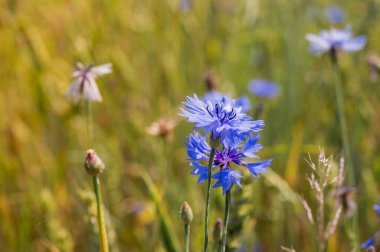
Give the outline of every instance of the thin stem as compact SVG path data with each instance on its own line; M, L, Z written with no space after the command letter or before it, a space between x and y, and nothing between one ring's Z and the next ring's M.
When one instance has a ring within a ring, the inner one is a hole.
M190 224L186 224L184 225L185 233L185 252L189 252L190 250Z
M338 108L338 111L341 131L344 151L344 155L346 162L347 171L348 175L349 183L354 186L356 185L355 175L355 171L354 171L349 142L347 126L345 114L344 110L344 98L342 84L342 79L341 72L339 66L338 61L333 59L332 61L334 69L335 75L335 89ZM352 219L351 234L354 250L352 251L357 251L358 238L357 234L359 229L358 222L358 213L356 210Z
M226 249L227 237L228 224L230 207L231 196L231 192L230 189L226 192L225 199L225 204L224 221L223 225L222 242L222 252L225 252Z
M205 214L204 241L204 250L202 251L206 252L207 251L208 243L208 229L209 205L210 197L211 183L212 167L214 160L216 149L215 147L211 147L210 155L208 165L208 173L207 190L206 203L205 210Z
M100 189L100 181L98 176L96 175L97 176L93 176L93 181L94 189L96 197L97 209L97 219L98 223L99 237L101 252L108 252L108 243L106 230L102 205L102 199Z
M337 102L338 109L338 113L340 124L341 133L345 158L347 166L348 176L350 184L354 185L356 184L355 180L355 176L352 162L350 146L349 142L347 126L345 114L345 107L343 91L342 85L342 81L341 72L339 66L337 62L333 63L335 74L335 90Z
M94 191L96 196L97 210L97 214L98 230L100 246L101 252L108 252L108 243L106 230L105 226L103 210L102 205L102 200L100 186L100 181L98 175L94 175L96 176L93 176L93 181ZM85 101L86 105L87 130L88 138L88 144L89 148L93 148L93 119L91 101Z
M89 148L93 148L93 119L92 110L91 101L85 101L86 109L87 127L88 144Z

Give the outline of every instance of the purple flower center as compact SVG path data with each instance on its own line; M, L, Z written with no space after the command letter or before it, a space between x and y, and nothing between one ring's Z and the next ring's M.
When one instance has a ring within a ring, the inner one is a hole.
M239 165L244 165L243 160L242 162L243 156L243 154L235 149L234 149L228 148L230 149L217 150L215 156L214 160L214 164L215 166L219 166L221 169L222 170L230 169L230 162L233 162Z
M216 116L220 123L222 124L226 122L235 118L237 114L233 108L232 109L231 111L225 111L221 105L217 104L215 104L215 107L213 111L210 111L209 105L208 107L207 105L207 110L211 117L212 115L212 117Z

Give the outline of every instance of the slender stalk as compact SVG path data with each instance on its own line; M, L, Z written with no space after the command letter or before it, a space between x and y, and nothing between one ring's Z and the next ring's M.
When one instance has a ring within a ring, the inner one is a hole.
M91 101L85 101L86 111L87 126L87 130L88 144L89 148L93 148L93 117L92 110Z
M346 160L348 175L349 182L354 185L356 184L355 180L355 176L352 162L351 153L348 135L347 124L345 114L343 89L342 86L342 81L341 72L339 66L337 62L333 62L334 69L335 73L335 90L338 110L338 114L340 123L340 127L343 145L345 160Z
M208 165L208 172L207 191L206 199L205 214L204 241L204 250L202 251L206 252L207 251L208 243L208 228L209 206L210 196L211 184L212 166L214 161L215 151L216 153L216 148L212 146L211 148L209 160Z
M190 250L190 224L184 224L185 236L185 252L189 252Z
M230 188L226 193L225 198L225 204L224 221L223 225L222 242L222 252L225 252L226 249L227 237L228 224L230 208L231 194Z
M100 248L101 252L108 252L108 243L106 230L102 205L102 200L100 186L100 181L98 175L94 175L92 179L93 179L93 183L95 195L96 195L97 211L98 232L99 236ZM88 138L88 144L89 148L93 148L93 121L91 101L85 101L86 105L87 128Z
M93 181L94 189L96 197L97 209L97 219L98 223L99 237L101 252L108 252L108 243L106 230L102 205L102 199L100 189L100 181L98 176L96 175L97 176L93 176Z
M351 185L355 186L357 182L356 183L355 177L355 173L352 160L347 127L344 105L344 98L342 84L342 80L341 71L337 59L332 58L332 63L334 68L335 76L335 90L337 102L339 118L342 137L343 146L349 182ZM357 251L358 237L358 232L359 228L358 223L358 213L356 210L352 219L351 234L350 234L354 247L353 251Z

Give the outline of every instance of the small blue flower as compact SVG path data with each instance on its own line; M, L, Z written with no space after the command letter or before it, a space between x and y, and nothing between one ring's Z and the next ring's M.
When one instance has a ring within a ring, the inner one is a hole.
M251 133L260 131L265 123L261 120L253 121L251 117L242 112L242 107L235 107L235 100L225 97L223 97L221 101L201 101L194 93L194 97L187 97L187 102L183 102L184 107L185 107L180 115L186 117L190 123L191 122L195 124L194 128L198 128L203 129L206 133L211 132L215 139L220 136L221 142L226 142L235 137L243 138Z
M367 249L371 247L371 245L372 247L375 241L375 238L373 237L370 238L370 239L360 245L361 248Z
M221 169L211 177L217 180L213 188L221 186L223 187L223 194L231 188L234 183L241 188L240 179L242 176L240 171L232 170L231 162L244 167L248 169L251 175L256 177L261 173L266 173L266 169L270 166L272 159L259 162L248 163L243 159L248 158L259 158L255 153L259 151L262 147L262 145L257 143L259 139L259 135L249 136L244 142L240 140L231 141L232 145L227 143L223 144L221 148L216 150L213 165L213 169L217 168ZM207 180L208 168L198 162L200 162L209 159L210 151L211 150L207 142L205 137L196 132L190 135L186 144L188 148L188 154L191 166L195 167L191 173L194 175L199 175L198 184L206 180Z
M374 209L377 213L378 214L380 215L380 201L378 204L373 206Z
M250 82L248 87L250 92L256 96L258 97L265 98L273 98L279 95L280 89L278 85L278 84L262 79L255 79Z
M335 24L342 23L345 17L345 13L342 9L335 6L331 6L327 8L326 8L324 12L324 14L327 20L332 23Z
M219 92L214 90L208 92L203 96L202 101L207 102L215 103L220 102L224 99L231 99L230 97ZM251 103L248 97L246 96L242 96L238 98L237 98L234 105L237 109L239 107L241 108L241 112L245 113L249 111L252 107Z
M360 36L352 38L351 26L348 26L344 29L336 29L334 28L329 30L325 30L321 31L318 35L311 34L307 34L306 38L310 43L309 49L311 53L318 55L330 51L335 51L342 50L346 52L354 52L363 49L368 39L364 36Z

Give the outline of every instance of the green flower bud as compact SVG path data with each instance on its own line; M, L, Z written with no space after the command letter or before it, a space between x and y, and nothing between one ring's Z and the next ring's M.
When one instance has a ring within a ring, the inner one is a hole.
M95 176L100 173L102 173L105 169L105 165L93 149L89 149L88 151L87 149L87 153L84 165L84 167L89 174L93 176Z
M184 224L188 224L192 221L193 217L193 213L191 208L189 204L185 201L182 205L180 209L179 214L181 218L184 223Z

